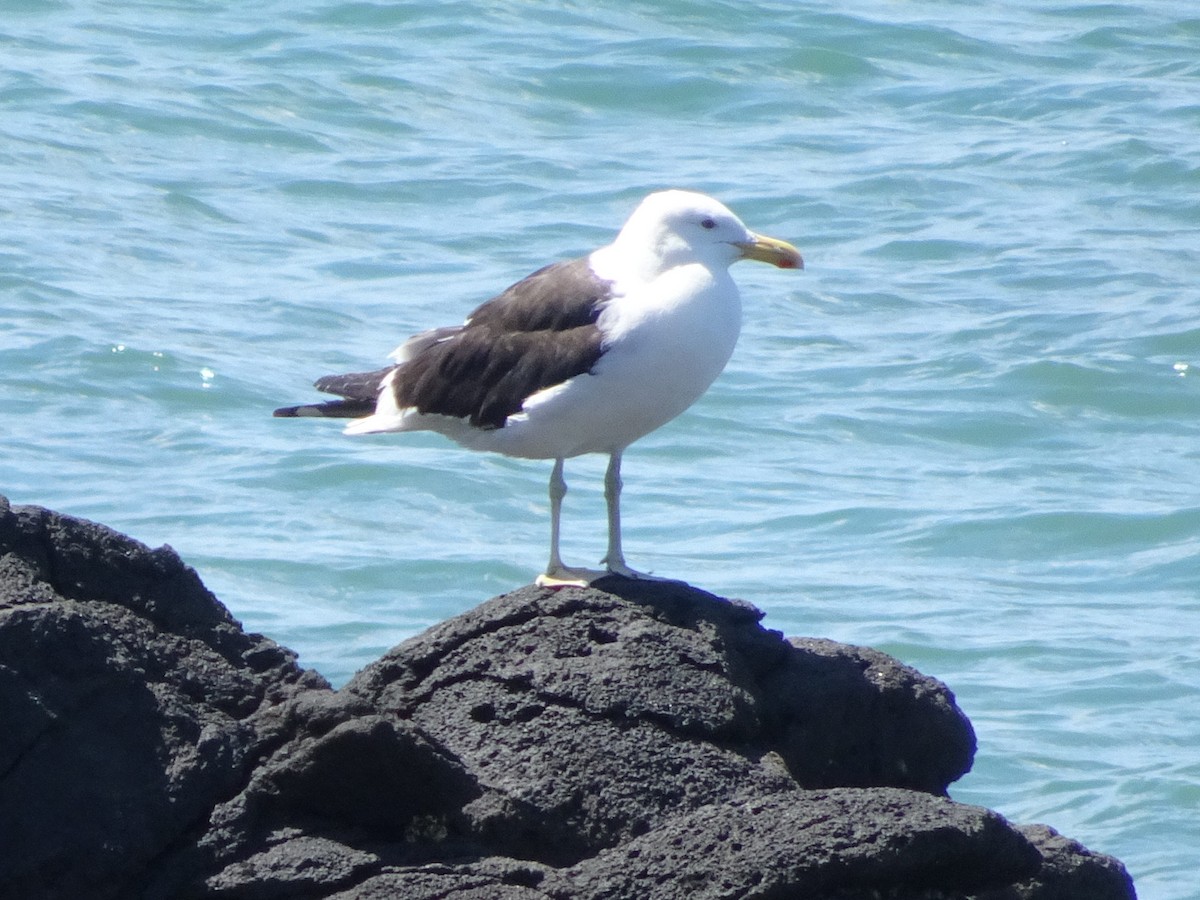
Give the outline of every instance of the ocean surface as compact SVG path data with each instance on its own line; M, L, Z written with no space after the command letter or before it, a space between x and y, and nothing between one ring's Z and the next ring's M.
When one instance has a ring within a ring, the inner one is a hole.
M1128 864L1142 898L1200 898L1200 14L1191 0L1131 3L749 2L726 0L388 3L333 0L5 0L0 18L0 494L109 524L151 545L172 544L245 625L290 646L337 685L401 639L532 579L546 561L548 464L472 454L435 435L346 438L336 422L271 419L274 406L313 399L315 376L374 367L409 333L459 321L475 305L536 267L605 244L645 192L675 185L716 194L756 230L796 242L809 262L805 273L739 264L746 325L729 369L694 408L625 455L625 547L632 565L758 604L772 629L875 646L948 683L979 733L977 763L952 794L1024 822L1043 822ZM594 564L605 547L601 457L569 461L563 549L569 563Z

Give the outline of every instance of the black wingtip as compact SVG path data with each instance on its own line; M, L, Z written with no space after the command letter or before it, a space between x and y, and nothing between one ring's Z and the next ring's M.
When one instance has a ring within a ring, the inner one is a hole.
M308 404L279 408L273 411L273 417L287 418L300 417L325 418L360 418L372 414L375 410L375 400L364 400L344 399L315 404Z

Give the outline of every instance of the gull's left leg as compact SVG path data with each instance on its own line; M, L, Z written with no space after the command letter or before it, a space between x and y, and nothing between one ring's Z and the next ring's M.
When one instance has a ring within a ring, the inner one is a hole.
M546 571L537 577L535 584L545 587L587 586L593 581L607 574L607 572L565 566L561 559L559 549L560 527L562 501L566 494L567 487L563 473L564 463L563 458L557 458L552 469L549 485L549 493L551 520L550 553Z
M609 572L629 578L655 580L666 580L630 569L625 561L622 546L620 508L620 496L623 484L620 475L622 451L618 450L612 453L604 481L608 520L608 547L606 555L602 561Z

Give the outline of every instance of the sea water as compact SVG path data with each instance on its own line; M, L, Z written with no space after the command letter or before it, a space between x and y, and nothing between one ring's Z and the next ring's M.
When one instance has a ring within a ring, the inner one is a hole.
M949 683L979 734L977 763L952 796L1056 829L1127 862L1143 898L1200 898L1200 290L1200 18L1191 2L970 4L949 2L447 2L6 0L0 31L0 493L112 525L152 545L170 542L243 623L288 645L337 684L404 637L531 579L546 561L548 464L471 454L432 434L348 439L333 422L272 420L273 406L310 400L315 376L374 367L409 333L458 321L478 303L543 263L580 255L608 240L643 194L669 185L704 190L726 201L754 229L796 242L809 262L803 274L739 264L746 325L730 367L700 404L626 454L625 535L630 564L758 604L769 628L875 646ZM569 461L563 555L590 565L604 552L603 458Z

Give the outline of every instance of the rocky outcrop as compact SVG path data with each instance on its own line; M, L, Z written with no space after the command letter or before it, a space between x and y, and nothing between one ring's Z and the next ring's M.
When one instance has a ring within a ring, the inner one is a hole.
M878 652L819 640L786 639L761 627L757 609L679 584L609 580L592 589L523 589L485 603L398 646L337 692L266 637L246 634L170 548L150 549L99 525L0 503L0 898L538 898L968 898L1128 898L1134 891L1122 866L1040 826L1015 827L993 812L948 800L946 787L970 768L974 747L972 728L945 686Z
M299 693L329 688L321 677L296 667L294 655L263 637L247 635L170 548L151 550L105 528L32 508L12 510L0 497L0 831L0 893L5 898L124 896L166 851L203 833L216 799L241 791L266 746L283 738L269 726L274 712Z

